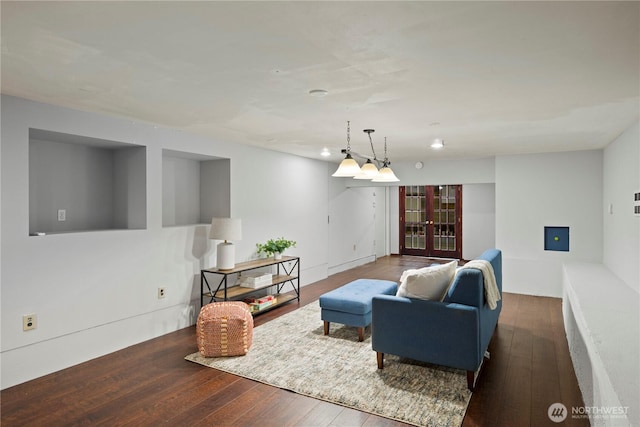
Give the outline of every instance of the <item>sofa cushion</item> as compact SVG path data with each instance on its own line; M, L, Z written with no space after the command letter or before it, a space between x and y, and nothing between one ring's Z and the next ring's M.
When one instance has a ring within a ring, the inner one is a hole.
M452 261L446 264L434 265L426 268L405 270L401 277L397 295L403 297L442 301L455 276L457 264L457 261Z

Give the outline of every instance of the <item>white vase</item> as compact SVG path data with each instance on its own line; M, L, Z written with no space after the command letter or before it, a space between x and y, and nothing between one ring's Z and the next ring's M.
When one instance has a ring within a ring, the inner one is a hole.
M282 254L281 252L278 252L274 253L274 258L275 260L279 260L282 259Z

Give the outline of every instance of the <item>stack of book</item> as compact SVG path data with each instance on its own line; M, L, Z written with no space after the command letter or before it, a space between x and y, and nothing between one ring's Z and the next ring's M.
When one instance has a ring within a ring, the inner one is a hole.
M243 272L238 278L237 284L242 287L253 288L257 288L270 285L272 282L272 274L263 272Z
M252 313L259 311L272 305L276 302L276 297L272 295L268 295L263 297L257 298L247 298L243 301L248 304Z

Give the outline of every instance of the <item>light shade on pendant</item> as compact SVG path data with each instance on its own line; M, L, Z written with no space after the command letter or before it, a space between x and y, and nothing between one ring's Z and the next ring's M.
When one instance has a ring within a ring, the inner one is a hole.
M354 180L355 179L371 180L379 175L379 172L376 166L372 163L370 159L367 159L366 163L362 166L358 175L354 176Z
M379 176L373 179L372 178L372 182L396 182L400 180L395 176L395 175L393 171L389 167L385 165L384 167L379 170Z
M334 174L331 175L334 177L353 177L359 174L361 170L358 164L351 156L348 152L346 156L342 161Z

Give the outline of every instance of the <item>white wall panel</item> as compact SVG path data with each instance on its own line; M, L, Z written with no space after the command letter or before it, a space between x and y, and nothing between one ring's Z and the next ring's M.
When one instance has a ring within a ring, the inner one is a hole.
M562 293L561 264L565 261L589 261L602 262L602 150L496 157L496 246L503 250L504 290L508 292L561 297ZM560 252L544 250L544 226L570 226L570 252Z
M233 216L243 218L243 240L236 245L238 262L255 257L255 243L283 235L299 243L290 253L302 257L302 285L327 277L328 267L328 184L326 163L256 148L221 142L171 129L2 96L2 162L1 323L2 389L15 384L192 324L199 309L199 269L215 265L215 244L206 237L210 226L199 224L163 228L162 149L231 159L231 200L224 200ZM142 202L146 207L145 228L140 230L111 230L29 237L29 170L28 166L29 127L146 146L146 196ZM22 332L22 315L34 313L38 316L38 329ZM157 289L161 286L166 288L167 298L157 299ZM33 355L50 354L53 347L56 355L35 361ZM140 327L123 334L133 324ZM36 370L30 363L39 363Z
M604 180L603 197L604 227L604 263L631 287L640 293L640 217L633 214L633 194L640 191L640 127L637 122L613 142L604 151Z

